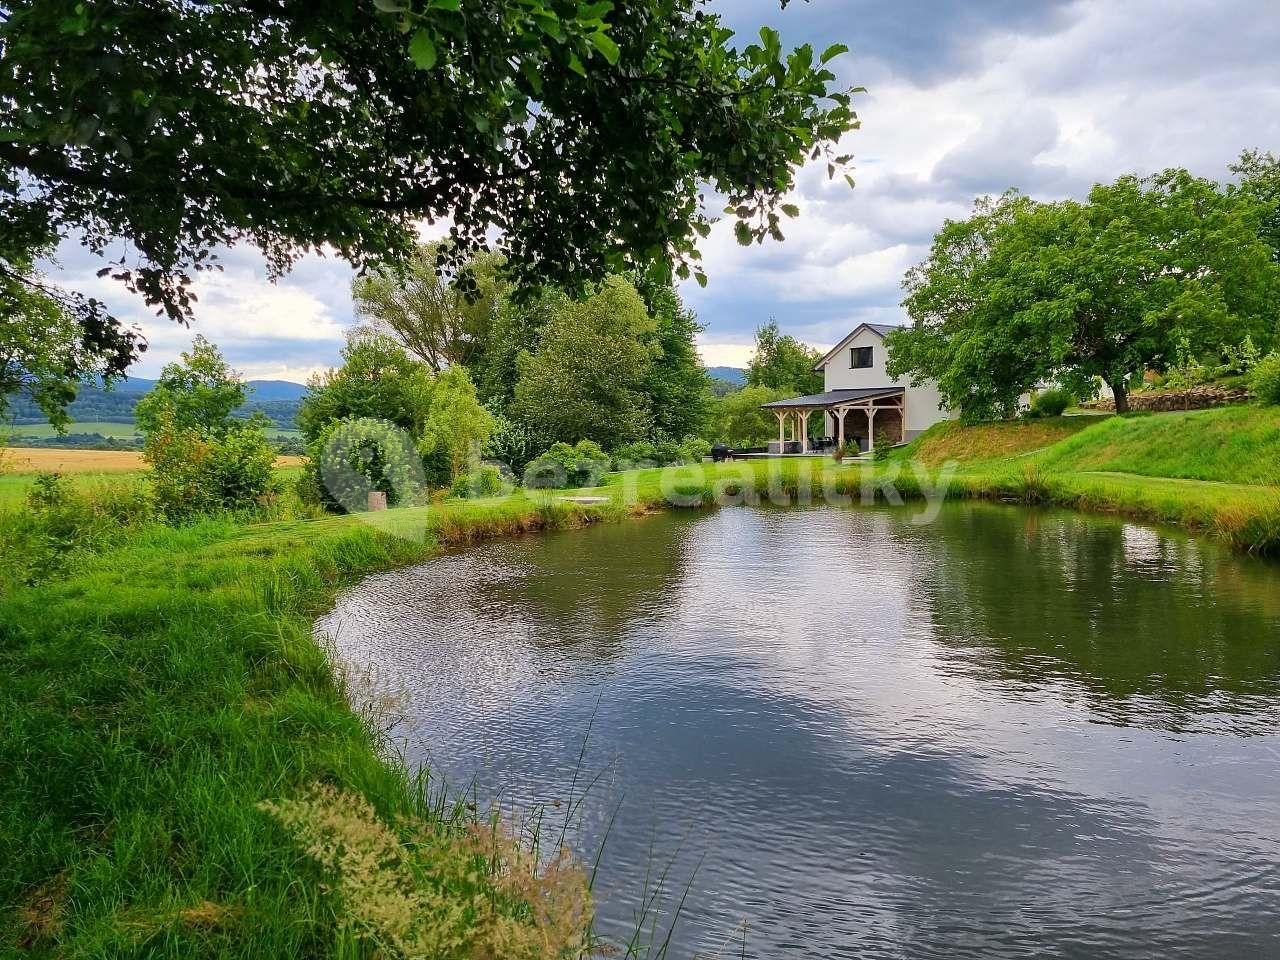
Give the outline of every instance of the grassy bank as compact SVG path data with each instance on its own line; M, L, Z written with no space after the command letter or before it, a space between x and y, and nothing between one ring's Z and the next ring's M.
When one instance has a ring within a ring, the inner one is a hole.
M415 818L444 835L459 828L447 811L438 810L406 771L380 758L377 729L352 714L324 655L312 639L312 622L343 585L364 573L422 558L443 544L479 537L576 524L620 512L521 499L400 512L380 519L405 537L345 517L245 527L216 521L181 529L150 526L136 532L125 545L83 562L69 577L0 598L0 648L5 680L0 686L0 847L7 855L0 877L0 954L23 948L32 956L281 957L370 955L353 948L350 905L325 896L318 866L258 804L297 795L318 781L369 801L383 817ZM437 895L464 913L476 892L445 887ZM462 946L444 956L480 955Z
M727 501L850 502L904 498L923 508L945 478L948 495L1061 505L1177 524L1224 538L1245 551L1280 553L1280 486L1218 482L1217 477L1266 477L1264 466L1224 441L1235 434L1251 436L1258 456L1272 456L1265 439L1280 413L1243 409L1190 416L1174 433L1224 437L1216 458L1191 439L1202 464L1214 464L1214 480L1140 475L1169 469L1158 453L1168 428L1156 417L941 428L914 445L920 460L838 466L822 460L763 461L610 475L598 492L606 502L585 506L542 495L462 502L369 515L253 524L214 520L177 530L147 522L70 553L68 562L0 595L0 771L0 847L8 856L0 880L0 952L39 956L254 957L371 956L354 936L371 932L354 893L325 894L326 874L261 803L299 795L317 782L368 802L383 819L418 823L417 846L440 860L438 838L465 835L466 812L440 809L405 770L383 759L377 725L353 715L325 656L312 639L312 622L344 585L372 571L422 559L443 547L514 533L613 520L669 505L699 507ZM465 871L439 879L431 901L462 925L450 957L479 956L485 935L467 904L495 903L527 928L539 912L485 874Z

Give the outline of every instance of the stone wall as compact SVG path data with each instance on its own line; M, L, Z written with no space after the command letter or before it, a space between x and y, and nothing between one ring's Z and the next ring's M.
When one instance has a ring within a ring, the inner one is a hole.
M1229 389L1211 384L1205 384L1183 390L1149 390L1130 394L1129 401L1131 411L1147 411L1160 412L1202 409L1249 402L1252 396L1243 388ZM1109 398L1082 403L1081 408L1107 411L1115 411L1114 400Z

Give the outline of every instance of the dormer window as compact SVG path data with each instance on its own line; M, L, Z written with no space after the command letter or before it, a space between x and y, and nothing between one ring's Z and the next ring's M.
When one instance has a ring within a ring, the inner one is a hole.
M851 348L851 369L867 369L873 367L873 348L868 346L866 347L857 347Z

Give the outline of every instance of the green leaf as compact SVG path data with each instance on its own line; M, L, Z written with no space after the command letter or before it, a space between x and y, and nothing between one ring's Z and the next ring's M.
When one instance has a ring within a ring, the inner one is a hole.
M825 64L836 57L849 51L849 47L845 44L841 43L835 43L830 46L821 54L820 63Z
M752 240L752 235L750 229L746 223L739 221L734 224L735 237L740 245L747 246L751 244Z
M570 50L568 64L569 68L574 72L582 76L586 77L586 70L579 56L574 52Z
M600 0L600 2L590 4L580 15L580 19L586 21L601 19L613 10L613 3L609 0Z
M382 12L391 13L397 13L404 12L407 8L398 0L373 0L375 8Z
M620 50L617 44L603 32L597 32L588 35L588 39L610 65L617 65L620 55Z
M423 70L429 70L435 65L437 56L435 44L427 30L420 27L415 33L409 44L409 53L416 67Z
M460 11L460 0L432 0L428 5L428 9L436 9L454 12Z
M797 205L793 204L782 204L781 209L785 215L791 218L795 218L799 216L799 209Z
M695 279L701 288L705 288L707 285L708 279L705 273L699 271L694 274Z

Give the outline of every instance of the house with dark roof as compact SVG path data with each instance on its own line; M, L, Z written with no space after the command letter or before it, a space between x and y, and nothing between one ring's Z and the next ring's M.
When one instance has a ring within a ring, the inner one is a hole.
M885 337L897 328L890 325L863 323L846 336L814 366L824 373L824 393L787 399L763 405L778 417L779 440L770 444L770 453L803 453L818 445L848 444L864 451L874 449L876 442L905 443L941 420L954 418L955 414L945 407L935 383L925 383L917 386L888 377L885 371L886 352ZM818 411L823 414L821 444L811 439Z

